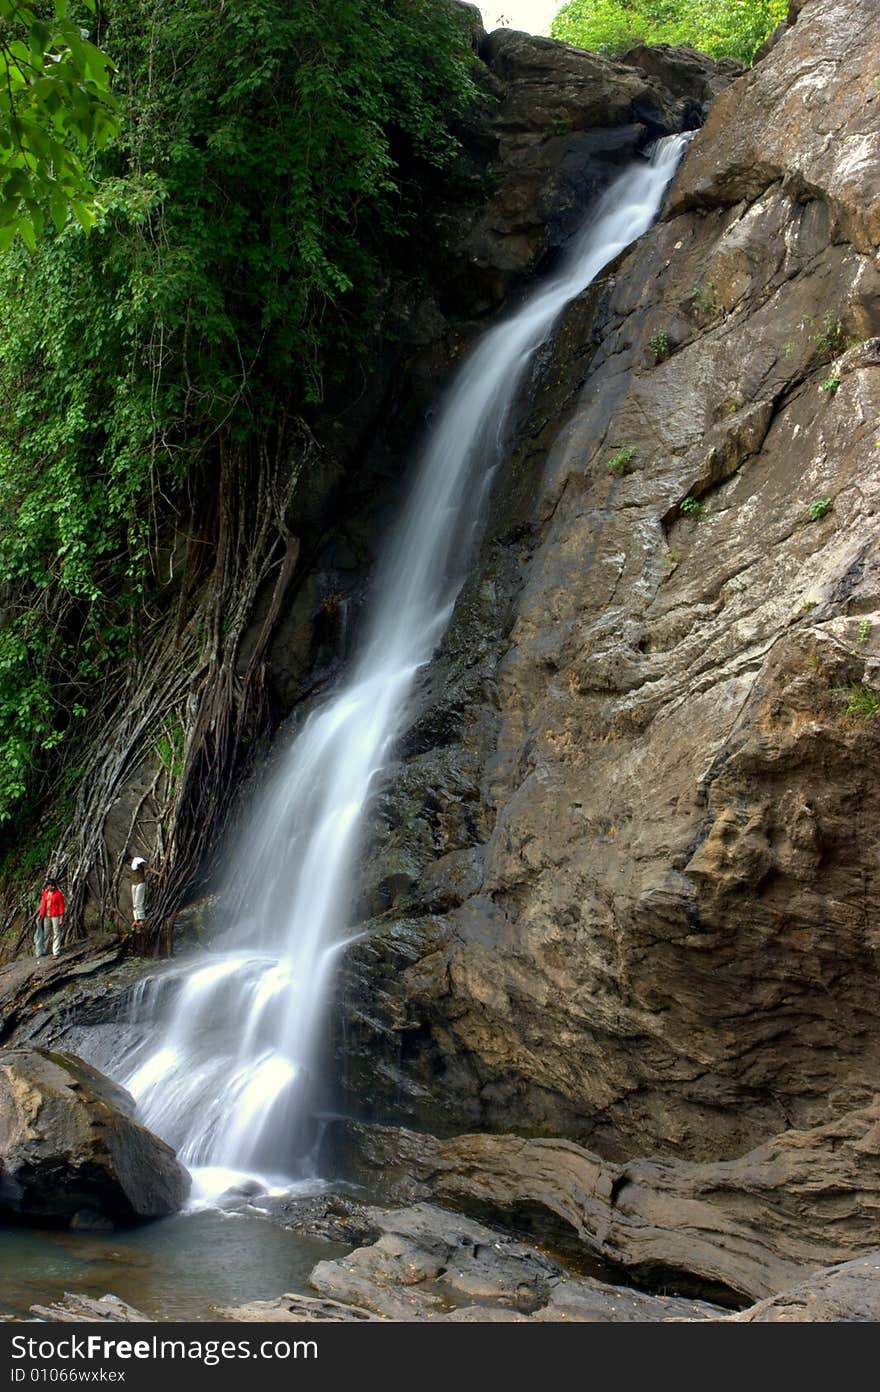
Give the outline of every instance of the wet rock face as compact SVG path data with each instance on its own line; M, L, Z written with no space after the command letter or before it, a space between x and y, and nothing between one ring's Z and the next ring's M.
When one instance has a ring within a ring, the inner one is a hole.
M807 4L764 62L721 95L676 181L667 218L572 310L530 400L506 475L499 483L481 563L462 595L444 651L423 681L416 720L377 807L362 899L369 937L349 952L342 989L346 1101L369 1114L449 1131L484 1125L568 1135L613 1158L650 1153L727 1160L787 1131L822 1127L871 1101L880 1075L880 1004L876 885L880 664L877 425L880 415L880 274L874 253L880 108L872 77L880 60L880 11L851 0Z
M11 1048L0 1051L0 1213L30 1220L65 1222L82 1230L170 1214L180 1209L189 1191L189 1176L177 1160L172 1149L133 1119L134 1101L126 1091L75 1056L36 1049Z

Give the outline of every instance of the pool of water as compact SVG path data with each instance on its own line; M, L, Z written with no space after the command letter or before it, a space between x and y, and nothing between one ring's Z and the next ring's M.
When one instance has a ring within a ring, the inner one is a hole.
M130 1230L96 1234L0 1226L0 1315L28 1317L31 1304L46 1304L61 1297L65 1290L94 1297L113 1293L153 1318L187 1320L214 1319L216 1307L274 1298L286 1292L307 1292L307 1276L318 1261L342 1256L349 1248L290 1232L249 1211L208 1210L177 1215Z

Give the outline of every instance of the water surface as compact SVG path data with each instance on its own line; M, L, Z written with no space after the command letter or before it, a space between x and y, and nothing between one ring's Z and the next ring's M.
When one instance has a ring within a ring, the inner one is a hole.
M308 1293L307 1276L318 1261L339 1257L351 1248L290 1232L253 1213L211 1210L181 1214L129 1230L95 1234L0 1226L0 1314L28 1318L30 1305L60 1299L65 1290L98 1298L110 1292L156 1319L201 1320L216 1318L215 1307L275 1298L285 1292Z

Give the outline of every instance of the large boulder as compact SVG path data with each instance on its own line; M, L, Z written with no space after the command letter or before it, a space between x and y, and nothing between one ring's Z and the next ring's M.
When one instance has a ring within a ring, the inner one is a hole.
M134 1119L134 1102L129 1093L77 1057L38 1049L0 1050L0 1212L31 1220L64 1221L78 1227L131 1222L177 1212L188 1195L190 1178L170 1147Z

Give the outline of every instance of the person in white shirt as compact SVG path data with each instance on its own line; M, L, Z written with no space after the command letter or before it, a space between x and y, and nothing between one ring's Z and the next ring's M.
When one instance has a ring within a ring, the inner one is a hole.
M157 877L162 873L153 867L141 856L128 856L126 860L131 871L132 887L133 922L135 926L144 922L146 917L146 877L148 873Z

